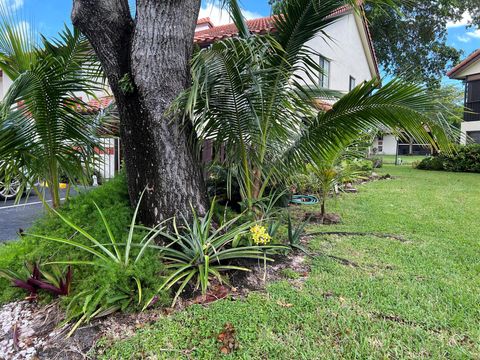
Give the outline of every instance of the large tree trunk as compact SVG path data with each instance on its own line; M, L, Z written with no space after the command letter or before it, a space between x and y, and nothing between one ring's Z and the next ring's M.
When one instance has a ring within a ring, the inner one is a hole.
M73 0L72 21L88 38L101 62L116 100L121 120L120 132L124 151L129 191L131 202L135 205L141 192L147 188L140 210L139 219L146 224L152 225L172 216L191 217L191 205L200 213L206 212L207 204L200 161L194 154L192 143L194 136L191 127L182 126L179 116L164 114L175 97L190 84L189 62L192 54L194 33L201 0L137 0L136 17L132 19L127 0Z

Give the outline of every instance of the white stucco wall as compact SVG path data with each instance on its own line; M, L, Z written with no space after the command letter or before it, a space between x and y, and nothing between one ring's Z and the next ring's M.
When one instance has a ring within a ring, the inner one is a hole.
M367 54L368 48L363 46L366 40L364 28L360 18L352 13L342 17L337 21L327 27L325 31L330 38L326 38L320 34L306 44L331 62L330 67L330 79L329 88L337 91L349 92L350 76L354 77L357 85L364 81L372 79L376 74L372 70L368 60L370 54Z
M395 155L397 150L397 141L395 136L393 135L388 134L384 135L382 140L380 140L376 137L372 145L372 150L374 149L378 150L375 152L380 155ZM381 141L382 145L382 151L379 151L379 147Z
M4 74L2 74L2 76L0 79L0 99L4 99L3 98L7 92L12 83L11 79L9 78Z
M466 139L467 132L476 131L480 131L480 121L473 121L469 122L462 122L461 125L461 141L460 139L461 144L466 144L467 137Z
M210 28L210 25L207 23L203 23L201 24L197 24L196 27L195 32L206 30Z

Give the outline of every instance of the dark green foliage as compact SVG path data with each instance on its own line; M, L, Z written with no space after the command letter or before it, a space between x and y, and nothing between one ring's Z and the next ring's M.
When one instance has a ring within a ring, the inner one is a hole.
M116 237L126 236L129 223L133 212L129 205L125 178L122 174L101 187L85 193L80 194L63 205L59 211L65 216L73 220L94 236L108 241L108 235L93 203L94 200L104 212L113 233ZM0 245L0 268L7 269L17 272L23 268L25 260L32 263L40 259L44 261L65 260L90 260L88 256L81 251L64 244L60 244L38 239L27 235L16 241ZM47 214L40 218L28 232L33 234L46 235L68 239L76 233L56 215ZM78 265L75 269L75 276L72 287L73 293L77 291L77 285L86 281L98 279L96 269ZM22 296L22 292L11 287L9 281L0 278L0 302L3 303ZM73 238L78 241L87 241L79 236Z
M451 155L443 154L433 157L426 158L417 165L417 169L428 170L433 170L459 172L467 172L480 173L480 144L472 144L474 145L462 146L458 146L455 152Z
M301 244L301 237L303 234L306 226L309 222L309 220L306 221L295 226L293 225L291 215L289 210L288 213L287 221L288 229L288 244L292 249L296 249L304 252L307 253L307 251L305 247Z
M417 169L426 170L435 170L439 171L444 170L444 164L445 156L441 155L437 156L434 156L428 157L419 162L417 166L416 167Z

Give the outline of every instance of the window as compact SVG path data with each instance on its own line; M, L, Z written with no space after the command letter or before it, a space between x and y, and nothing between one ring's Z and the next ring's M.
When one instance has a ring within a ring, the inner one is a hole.
M480 144L480 131L469 131L468 133L467 131L467 135L470 139L468 140L472 140L476 143Z
M324 88L329 88L330 68L330 61L324 57L320 56L320 67L322 71L321 72L319 78L319 85Z
M476 80L474 81L469 81L466 83L465 106L467 110L464 114L464 121L480 121L480 80Z
M349 82L349 91L353 90L356 86L356 79L351 76L350 75Z

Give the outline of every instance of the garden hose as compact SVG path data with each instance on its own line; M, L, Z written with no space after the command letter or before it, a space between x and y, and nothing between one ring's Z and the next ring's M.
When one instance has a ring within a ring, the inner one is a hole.
M295 204L306 205L312 205L318 203L318 201L319 201L317 197L312 195L293 195L292 198L291 203Z

